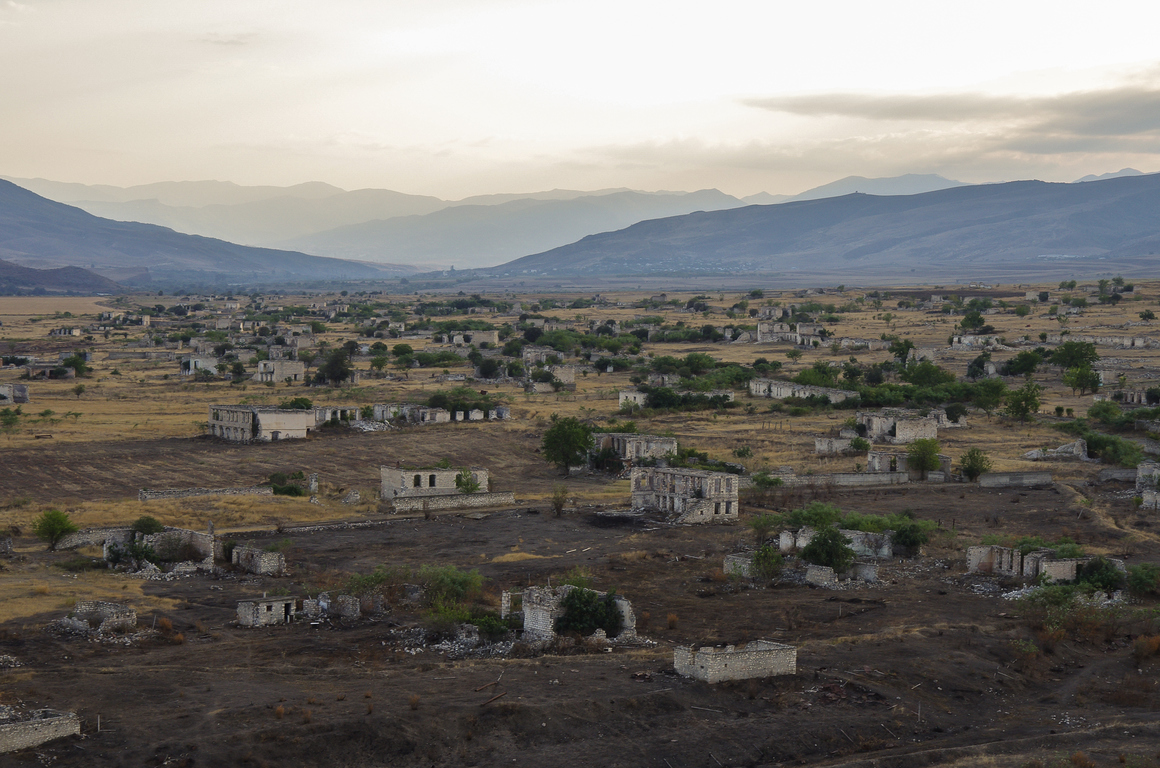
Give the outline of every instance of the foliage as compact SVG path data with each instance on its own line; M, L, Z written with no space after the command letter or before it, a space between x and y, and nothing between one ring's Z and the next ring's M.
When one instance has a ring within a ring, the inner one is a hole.
M1160 566L1153 563L1143 563L1128 567L1127 585L1132 592L1137 595L1160 594Z
M940 447L938 441L932 438L922 438L914 441L907 447L907 464L908 468L919 470L925 473L938 470L941 465L939 454Z
M1110 435L1092 430L1085 419L1076 419L1075 421L1055 425L1057 429L1084 439L1087 444L1088 454L1099 457L1104 463L1121 465L1127 467L1135 467L1144 459L1141 447L1137 444L1114 435Z
M480 410L486 412L497 408L497 401L489 395L482 395L479 391L466 387L457 387L449 391L437 391L429 397L426 403L428 407L442 408L453 413L459 411L468 412L472 410Z
M934 525L928 526L919 521L909 520L896 526L892 538L892 543L903 547L914 548L921 546L929 541L929 528Z
M807 545L803 548L801 553L802 559L809 563L822 566L827 566L838 572L847 570L855 559L855 554L849 545L850 540L833 527L827 526L818 531Z
M933 362L927 360L905 368L900 374L900 378L918 387L927 388L955 382L956 378L954 374L941 368Z
M465 468L455 477L455 484L457 489L462 493L468 495L478 492L480 489L480 483L473 476L469 468Z
M976 447L970 449L960 457L960 468L963 475L972 481L976 480L980 475L989 471L993 468L993 463L989 457L980 449Z
M556 517L562 516L564 508L567 502L568 496L568 487L562 484L558 484L554 486L550 501L553 511Z
M565 613L556 621L555 630L560 633L574 632L584 636L590 635L597 629L603 629L609 638L619 636L622 626L622 618L615 602L614 591L610 590L603 598L592 589L572 589L561 601L560 605Z
M88 374L90 370L85 361L84 355L80 353L75 353L61 361L61 366L67 368L73 368L75 372L76 376L84 376Z
M1050 356L1050 364L1066 369L1084 366L1090 367L1100 359L1092 342L1066 341L1057 346Z
M476 600L482 591L483 578L478 570L462 571L454 566L436 566L422 565L417 576L425 589L425 597L431 606L450 606Z
M325 360L318 368L317 375L334 385L340 384L344 381L353 378L353 370L348 353L345 349L340 348L329 351Z
M577 566L566 573L563 577L559 579L558 583L562 585L569 585L583 589L591 588L593 579L590 573L586 570Z
M960 403L952 403L946 406L945 411L948 419L955 423L959 423L962 417L968 413L966 406Z
M1083 585L1087 585L1093 588L1109 592L1116 590L1124 583L1124 576L1106 557L1098 556L1077 567L1076 582Z
M1020 352L1004 364L1001 369L1001 374L1009 376L1023 376L1034 373L1042 361L1042 356L1035 351L1029 350L1025 350Z
M1001 406L1008 395L1007 384L1000 379L988 379L976 384L971 399L972 403L978 408L990 415Z
M871 445L869 441L862 437L856 437L851 440L850 446L851 450L858 452L866 452L871 449Z
M780 552L771 545L766 544L761 546L754 552L752 566L754 576L765 579L772 579L780 575L783 565L783 558Z
M592 428L574 417L559 418L553 413L553 422L542 438L542 451L545 459L560 466L566 474L570 467L582 464L592 443Z
M382 592L386 589L401 586L412 576L409 568L398 566L389 567L384 565L379 565L370 574L354 574L349 577L343 590L347 594L360 596Z
M825 502L813 501L805 507L791 511L786 518L786 526L792 528L808 527L817 528L824 528L837 522L842 517L842 511L839 507Z
M48 544L50 550L55 550L56 545L67 535L75 532L79 529L68 514L53 508L44 511L32 524L32 533Z
M1036 413L1040 406L1040 396L1044 389L1029 378L1022 387L1009 393L1007 397L1007 403L1004 411L1007 416L1022 422L1027 420L1031 414Z
M756 545L761 546L766 540L771 532L778 526L781 521L781 517L767 512L763 512L750 520L747 524L754 532Z
M134 533L140 533L144 535L150 535L159 533L165 530L165 526L155 518L150 516L141 516L130 525L130 531Z
M1074 395L1077 390L1081 396L1089 391L1094 393L1098 391L1100 386L1100 374L1086 365L1076 367L1068 368L1064 373L1062 378L1065 385L1072 389Z
M296 397L282 402L278 407L285 410L310 410L313 406L312 401L305 397Z
M770 475L768 471L762 471L755 473L752 477L752 483L754 487L763 490L769 490L784 485L784 480L779 477L774 477Z

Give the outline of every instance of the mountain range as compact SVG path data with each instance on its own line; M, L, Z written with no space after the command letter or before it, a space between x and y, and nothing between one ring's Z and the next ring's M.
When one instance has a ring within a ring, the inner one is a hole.
M888 273L913 273L913 277L946 280L973 269L1031 274L1047 265L1084 259L1140 259L1154 267L1160 246L1160 174L1120 177L1077 184L1027 181L956 187L906 196L877 196L859 193L836 197L697 213L641 222L619 231L589 236L575 243L519 259L486 272L497 275L628 275L713 273L824 273L869 279Z
M183 234L157 225L111 221L61 203L51 201L10 182L0 181L0 258L25 268L83 267L122 281L183 281L221 283L230 281L275 283L307 280L380 279L414 272L411 268L336 260L296 252L248 247L216 239Z
M587 235L620 229L643 220L740 207L754 203L772 203L838 195L856 191L882 195L911 194L963 184L938 175L911 175L880 179L850 177L793 196L761 194L742 199L712 189L693 192L647 191L608 189L586 192L573 190L484 195L453 201L380 189L346 190L316 182L286 187L247 187L219 181L167 182L125 188L102 185L91 186L36 179L8 179L40 195L108 219L155 224L179 231L252 246L286 249L317 255L370 261L420 264L428 268L466 268L492 265L567 244Z

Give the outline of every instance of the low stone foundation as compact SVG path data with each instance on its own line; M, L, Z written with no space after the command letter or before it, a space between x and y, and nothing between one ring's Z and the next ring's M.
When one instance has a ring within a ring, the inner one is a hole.
M742 646L705 647L681 646L674 649L674 667L679 674L712 683L796 674L797 649L791 646L766 640L756 640Z
M807 583L815 586L826 587L832 587L837 585L837 578L833 569L826 566L811 565L807 567L805 578Z
M979 476L978 483L980 487L985 488L1032 487L1041 487L1053 485L1053 479L1050 472L1011 472L1009 473L986 473Z
M273 496L273 488L269 486L253 486L247 487L218 489L200 488L176 489L139 489L138 501L146 501L164 499L175 499L208 496L249 496L253 495L266 496Z
M512 492L494 493L452 494L441 496L409 497L399 497L394 499L393 503L395 513L406 512L464 509L514 505L515 500Z
M278 552L268 552L260 549L238 545L234 549L231 556L232 563L247 572L262 575L282 576L285 571L285 559L283 554Z

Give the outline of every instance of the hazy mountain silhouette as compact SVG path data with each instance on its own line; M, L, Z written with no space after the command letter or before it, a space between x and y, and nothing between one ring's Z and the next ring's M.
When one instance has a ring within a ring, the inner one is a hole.
M32 269L79 265L99 272L104 269L123 272L135 268L147 268L155 281L188 280L259 280L270 283L310 279L370 278L406 273L413 270L343 261L286 251L242 246L220 240L183 234L159 226L102 219L77 208L48 200L10 182L0 181L0 258Z
M1090 174L1078 179L1074 183L1083 183L1092 181L1105 180L1115 178L1144 175L1142 172L1132 168L1125 168L1115 172L1111 172L1099 175L1094 175Z
M642 222L619 231L590 236L572 244L513 261L488 271L493 274L640 274L682 272L777 272L804 269L872 276L885 270L913 270L917 276L951 281L957 268L975 265L1043 264L1041 257L1151 256L1160 252L1160 174L1072 184L1027 181L958 187L908 196L875 196L864 194L692 214Z
M456 205L430 214L370 222L284 241L280 246L328 256L412 263L434 263L466 268L496 264L516 257L571 242L592 233L620 228L645 219L683 214L699 210L719 210L741 206L740 200L713 189L690 193L658 194L622 191L558 200L517 199L497 205Z

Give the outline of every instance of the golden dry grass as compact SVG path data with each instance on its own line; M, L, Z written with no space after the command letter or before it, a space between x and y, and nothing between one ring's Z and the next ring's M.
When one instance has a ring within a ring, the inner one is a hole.
M173 609L178 601L148 596L142 590L143 581L105 572L88 571L77 574L69 574L57 568L35 563L26 567L17 566L6 572L0 583L0 622L46 613L58 613L63 616L79 600L100 600L128 603L140 611L151 609Z

